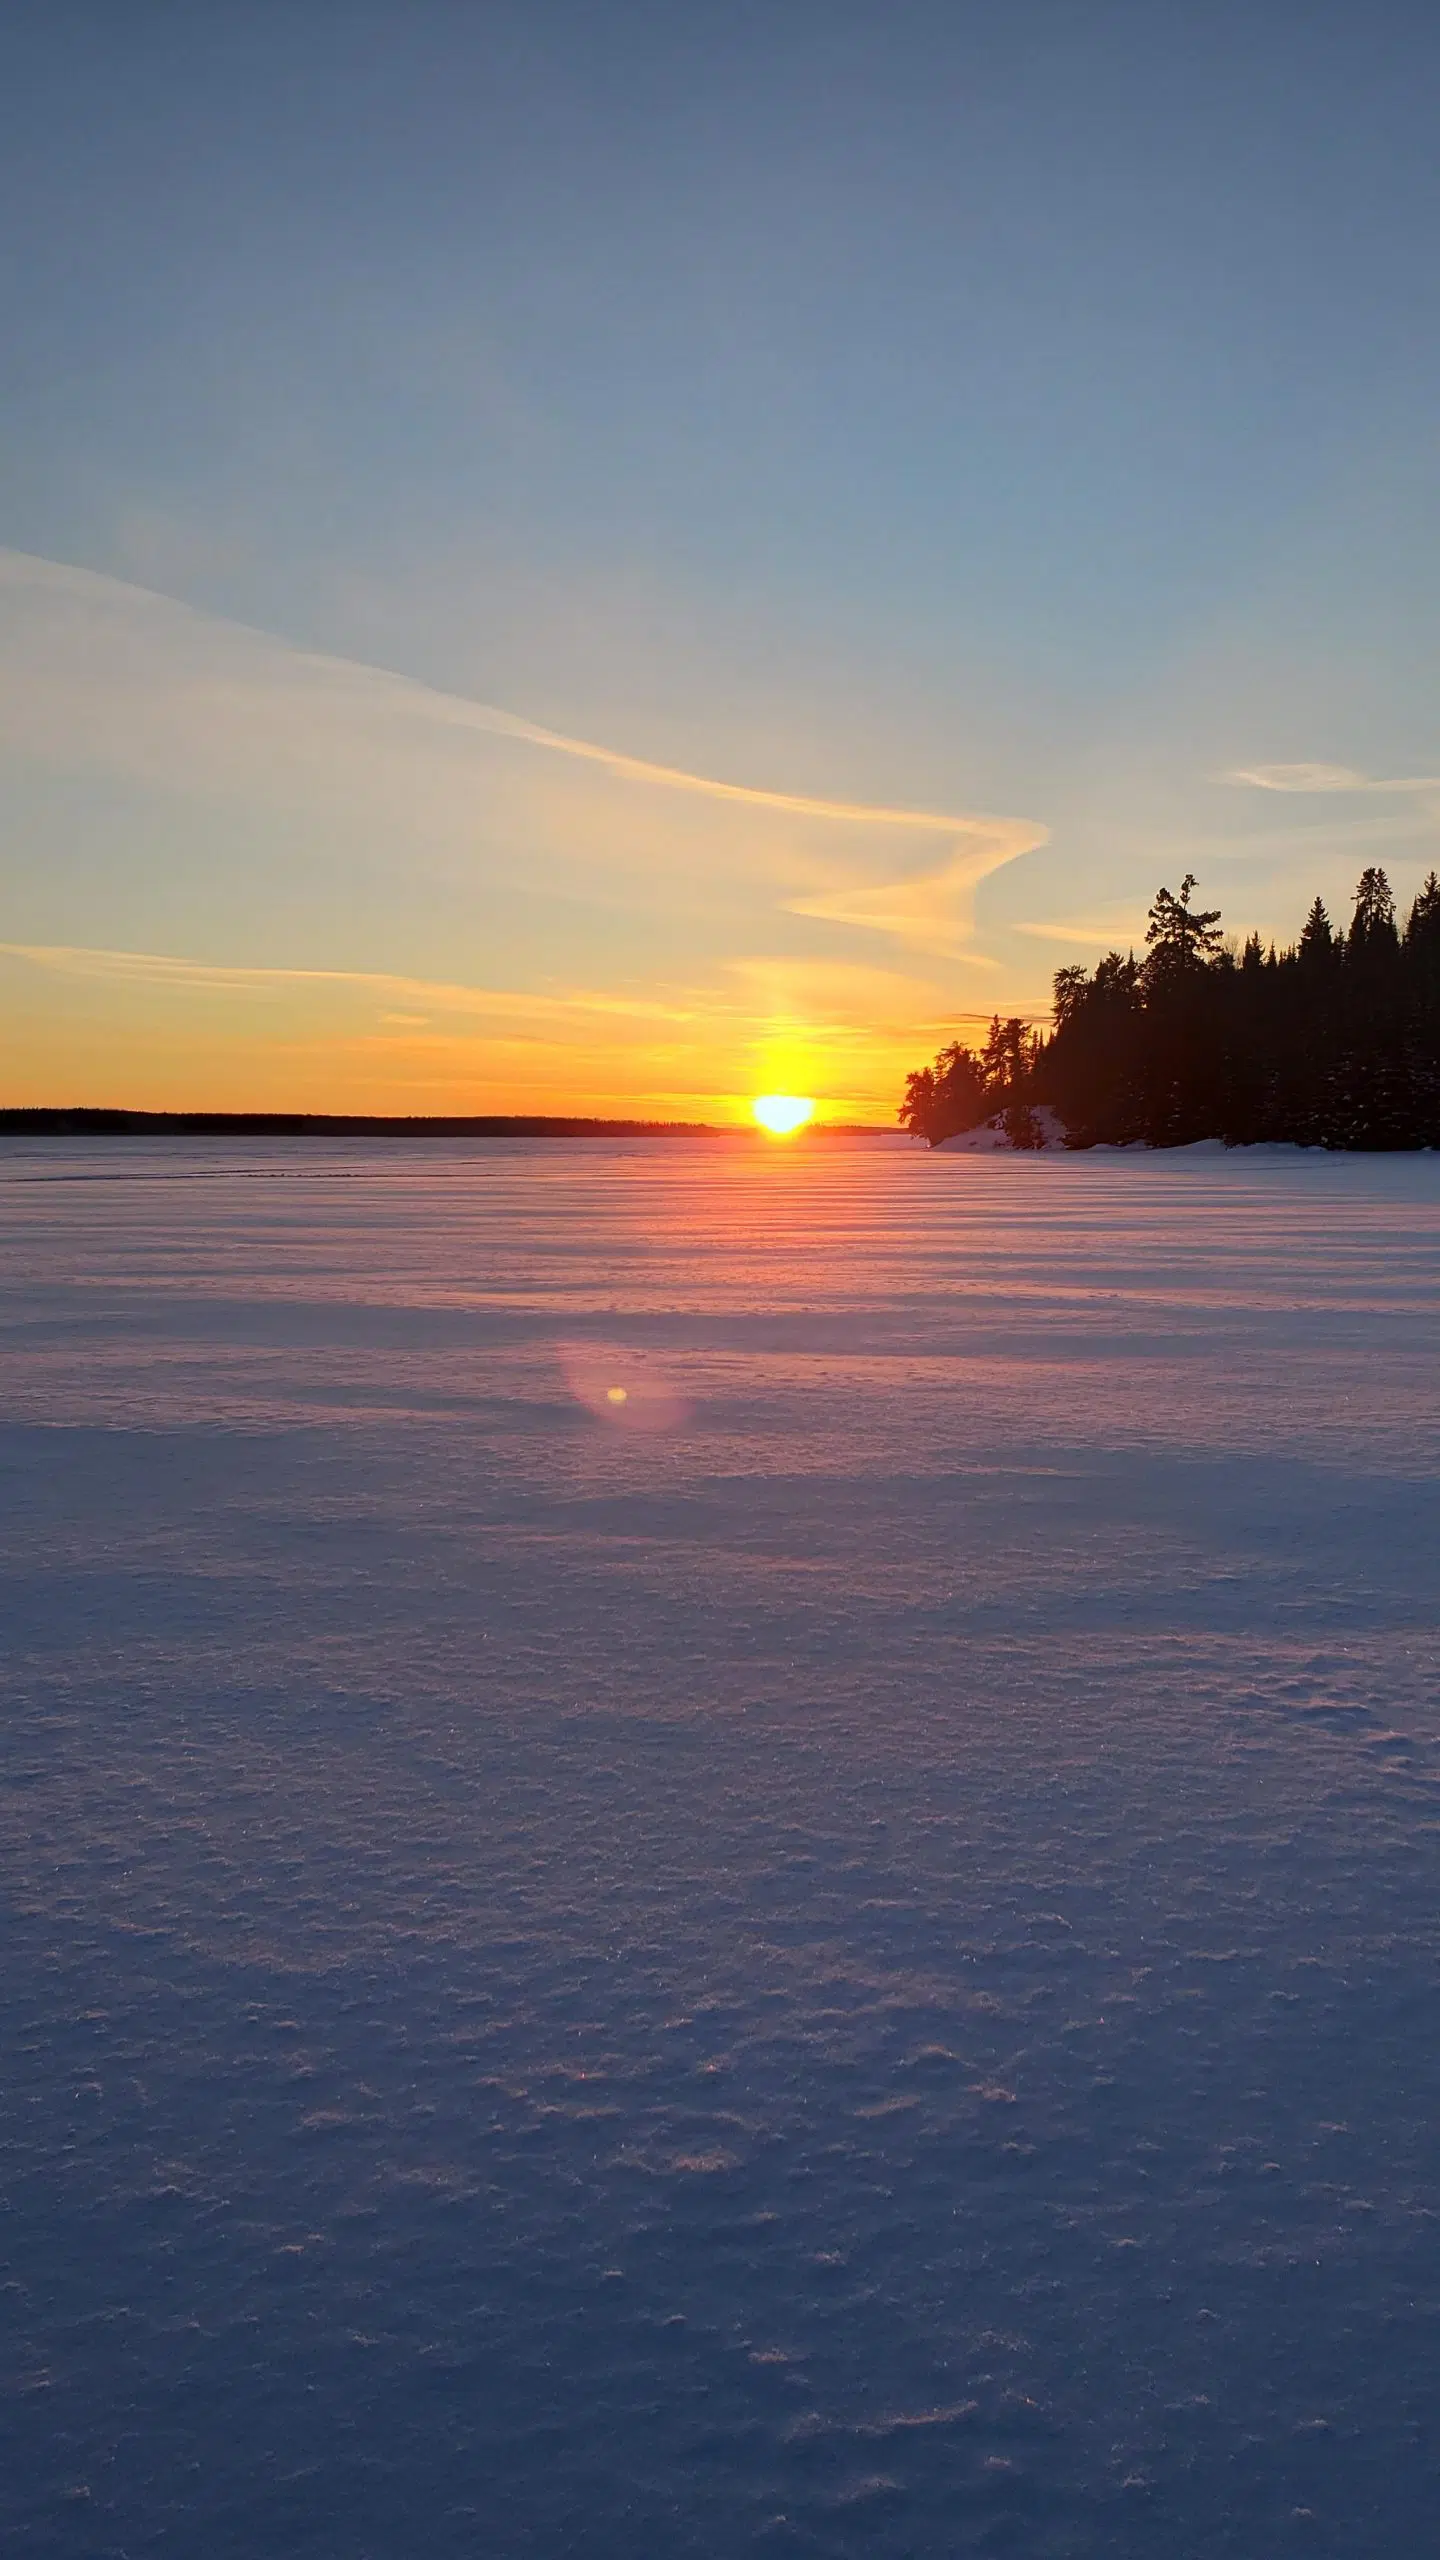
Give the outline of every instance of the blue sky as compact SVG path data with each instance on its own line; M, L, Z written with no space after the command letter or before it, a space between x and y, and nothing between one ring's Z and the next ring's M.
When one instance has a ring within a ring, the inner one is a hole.
M334 1100L406 1108L600 1103L720 1109L764 1076L806 1077L832 1108L882 1108L903 1061L991 1006L1043 1007L1051 968L1132 933L1156 882L1192 867L1236 929L1292 930L1317 886L1339 906L1363 862L1385 860L1403 894L1433 859L1436 811L1438 20L1414 7L927 6L242 6L64 6L0 27L0 331L8 379L0 439L4 1011L14 1098ZM465 718L468 703L606 754L589 758ZM647 764L736 786L726 799L643 776ZM862 818L872 806L954 818L950 832ZM844 818L778 809L762 795L842 805Z

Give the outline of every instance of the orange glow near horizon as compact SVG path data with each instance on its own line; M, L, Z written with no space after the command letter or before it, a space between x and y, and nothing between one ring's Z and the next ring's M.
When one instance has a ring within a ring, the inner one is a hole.
M754 1098L751 1105L752 1114L757 1123L772 1136L787 1137L794 1135L811 1119L815 1108L813 1099L791 1095L768 1094Z
M844 964L754 963L713 984L613 994L604 988L516 989L371 972L208 962L99 948L0 945L0 1100L9 1105L93 1105L149 1110L283 1111L412 1115L509 1113L686 1121L786 1134L766 1113L773 1102L811 1104L811 1120L889 1123L907 1074L949 1032L983 1042L984 1022L950 1009L930 981Z

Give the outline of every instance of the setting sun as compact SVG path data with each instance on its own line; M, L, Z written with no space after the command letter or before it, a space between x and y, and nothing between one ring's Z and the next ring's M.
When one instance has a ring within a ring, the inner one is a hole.
M814 1111L813 1099L781 1094L767 1094L754 1099L751 1106L753 1117L766 1131L775 1136L791 1136L809 1121Z

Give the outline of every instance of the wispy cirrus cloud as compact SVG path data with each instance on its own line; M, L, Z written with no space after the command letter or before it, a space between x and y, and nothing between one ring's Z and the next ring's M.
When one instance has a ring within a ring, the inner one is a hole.
M381 1013L380 1019L410 1025L437 1013L557 1018L584 1015L678 1023L695 1019L695 1005L618 993L484 988L377 971L209 963L171 955L70 945L41 945L0 941L0 958L15 959L60 976L102 982L114 987L142 987L239 999L272 998L311 992L386 1004L425 1002L426 1016L402 1012Z
M1087 916L1017 922L1013 930L1027 937L1043 941L1108 951L1114 949L1122 951L1143 946L1148 922L1147 911L1142 908L1128 906L1122 910Z
M887 1029L908 1032L943 1005L943 991L931 981L898 970L817 958L750 956L727 963L717 983L645 993L577 988L521 989L484 987L378 971L209 963L182 956L95 947L0 941L0 961L19 962L39 971L115 989L144 989L239 1002L323 995L373 1011L380 1023L417 1028L438 1017L491 1016L683 1026L722 1019L801 1026L812 1036L866 1038Z
M1315 762L1262 764L1230 770L1217 777L1225 783L1277 793L1307 795L1354 794L1403 794L1440 789L1440 776L1372 777L1347 767Z
M979 878L1047 841L1044 826L1022 819L801 793L691 770L572 734L361 662L307 650L112 577L27 555L0 551L0 745L15 755L119 775L152 789L201 795L282 825L308 849L378 843L413 882L418 860L507 887L584 880L587 894L623 901L636 881L672 903L744 896L793 915L956 953L969 937L969 895Z
M1048 841L1048 830L1016 820L977 817L950 822L959 844L946 862L927 872L878 882L846 880L785 900L788 911L887 935L911 947L944 954L964 953L972 966L996 966L969 947L973 930L973 889L982 879Z

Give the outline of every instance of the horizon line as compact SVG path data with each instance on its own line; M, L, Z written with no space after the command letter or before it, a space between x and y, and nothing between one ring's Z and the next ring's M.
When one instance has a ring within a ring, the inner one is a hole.
M0 1105L0 1136L49 1129L53 1135L128 1135L151 1129L170 1134L301 1135L435 1134L460 1136L571 1135L761 1134L749 1121L720 1122L658 1118L650 1115L590 1115L575 1113L458 1113L392 1114L195 1107L160 1109L120 1105L16 1105ZM890 1123L814 1118L794 1133L890 1135Z

